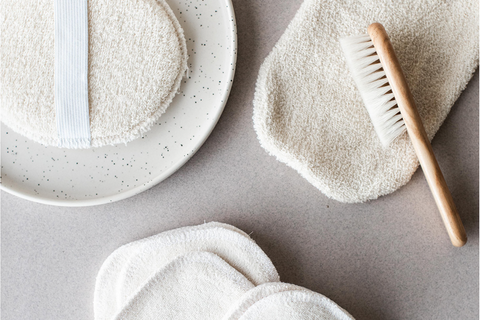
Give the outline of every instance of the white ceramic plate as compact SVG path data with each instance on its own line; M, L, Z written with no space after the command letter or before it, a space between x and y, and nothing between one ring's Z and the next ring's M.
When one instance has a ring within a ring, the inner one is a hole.
M236 61L236 28L233 7L230 0L166 0L184 29L188 51L188 75L167 111L144 137L133 141L128 144L83 150L60 149L53 147L46 147L31 141L14 132L2 124L1 158L2 170L1 189L25 199L47 204L65 206L85 206L101 204L120 200L137 194L159 183L180 168L201 146L214 128L225 106L233 80Z

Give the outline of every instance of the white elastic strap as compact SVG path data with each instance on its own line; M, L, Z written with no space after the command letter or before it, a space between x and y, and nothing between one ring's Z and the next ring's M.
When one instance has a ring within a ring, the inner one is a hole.
M90 144L90 129L88 95L88 0L54 0L55 24L55 98L57 131L59 139L59 147L74 148L88 148Z

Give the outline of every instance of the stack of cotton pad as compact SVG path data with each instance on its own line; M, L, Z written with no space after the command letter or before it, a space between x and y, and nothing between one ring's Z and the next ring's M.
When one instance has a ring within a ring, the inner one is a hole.
M166 110L179 88L187 67L187 51L183 31L173 12L164 0L125 0L120 2L105 0L88 0L88 95L91 139L91 147L128 142L140 136L149 129ZM1 35L2 66L0 70L1 85L0 89L2 122L15 131L34 141L47 145L57 146L59 142L56 125L55 98L55 71L54 0L4 0L2 6Z
M244 232L230 225L213 222L197 226L186 227L169 231L122 246L110 255L102 266L97 277L94 298L95 320L128 319L144 320L151 319L244 319L353 319L349 314L326 297L304 288L279 282L279 276L271 261L256 243Z
M431 140L477 68L479 53L479 0L423 1L414 0L396 1L386 0L352 1L305 0L294 18L261 67L258 77L254 102L254 126L261 145L270 153L296 170L312 184L329 197L344 202L363 202L392 192L408 182L419 165L408 135L402 135L387 148L383 147L375 132L369 116L351 75L339 43L341 37L365 34L369 23L378 22L385 26L414 97L428 136Z

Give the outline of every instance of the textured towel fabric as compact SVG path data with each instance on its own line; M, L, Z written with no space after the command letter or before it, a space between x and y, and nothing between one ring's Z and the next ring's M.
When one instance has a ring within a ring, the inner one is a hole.
M260 299L249 307L238 319L241 320L276 320L280 319L299 320L350 320L354 319L350 314L326 297L322 295L306 289L302 290L281 291L267 296Z
M123 281L126 275L125 269L131 258L137 255L141 247L162 239L176 238L189 232L222 228L234 232L248 240L249 243L253 242L247 234L235 227L227 224L215 222L212 222L190 227L185 227L167 231L157 235L129 243L114 251L105 261L101 267L96 280L94 296L94 311L96 320L104 320L111 319L123 306L125 302L125 298L119 298L120 292L124 293L124 286ZM278 281L279 277L275 268L269 259L261 256L265 270L268 275L264 280L273 281ZM245 259L255 258L248 253L245 253ZM164 264L168 263L166 255L162 259ZM252 278L258 279L263 276L255 274ZM167 257L171 257L175 253L169 253ZM259 262L253 262L252 265L256 265ZM262 250L258 248L254 251ZM173 250L175 248L169 247Z
M122 285L120 279L125 277L121 273L124 267L137 252L139 248L145 243L154 241L159 235L155 235L150 237L131 242L122 246L109 255L102 265L97 276L96 281L94 295L94 312L96 320L110 320L123 306L123 301L118 301L119 290ZM234 230L242 233L244 232L230 225L216 222L211 222L200 225L184 227L163 232L162 235L167 235L172 236L177 233L193 229L207 229L213 227L221 227Z
M192 251L204 251L214 253L223 259L256 285L268 282L275 282L280 280L278 274L269 258L254 241L234 231L223 228L214 227L205 229L189 230L166 235L161 234L156 237L154 241L149 241L138 247L135 253L124 266L120 274L119 281L121 285L117 291L119 295L117 300L122 304L137 291L161 268L166 264L177 257Z
M340 37L363 34L370 23L379 22L385 26L411 89L428 135L432 139L458 97L468 82L478 65L478 0L426 1L408 0L399 2L390 0L356 1L305 0L298 12L260 69L254 101L254 126L261 144L268 152L295 169L311 183L329 197L344 202L363 202L392 192L408 182L418 166L417 158L407 134L401 135L389 148L383 148L374 130L373 126L349 71L338 41Z
M88 0L89 41L88 76L91 140L92 147L131 141L145 133L164 112L178 90L187 67L187 53L183 30L165 0L126 0L119 3L106 0ZM6 0L2 3L1 40L2 58L0 72L1 85L0 91L2 122L14 130L33 140L46 145L59 145L55 117L54 88L54 11L53 0Z
M213 222L197 226L175 229L154 236L130 243L116 250L103 264L98 276L95 291L95 319L141 320L158 319L211 319L234 320L275 319L318 320L346 320L353 319L349 314L326 297L299 286L278 282L278 274L268 258L243 231L226 224ZM126 290L135 292L124 296ZM255 282L249 280L246 275L255 280Z
M209 320L220 319L230 306L246 292L255 286L241 274L215 254L206 252L193 252L177 258L155 274L129 302L115 318L119 320L133 320L182 319Z
M262 284L252 289L247 292L237 301L232 305L227 313L223 316L222 320L236 320L240 319L243 314L253 305L259 301L273 294L286 291L310 291L302 287L291 284L278 282L272 282L263 284Z

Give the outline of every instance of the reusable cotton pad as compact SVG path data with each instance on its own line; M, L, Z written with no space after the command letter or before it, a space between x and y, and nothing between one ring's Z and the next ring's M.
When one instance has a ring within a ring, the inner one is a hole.
M128 303L125 308L114 318L120 320L180 319L184 320L191 319L199 320L204 319L212 320L221 318L231 304L237 300L246 292L255 286L241 274L215 254L206 252L191 252L172 261L154 275Z
M161 244L165 239L178 238L189 232L202 230L204 232L221 228L234 232L240 236L245 238L250 243L254 243L247 234L235 227L227 224L215 222L211 222L196 226L186 227L171 230L127 244L114 251L105 261L99 271L96 281L94 297L94 311L96 320L105 319L111 319L112 316L119 311L126 301L123 292L125 291L123 282L126 278L126 269L130 259L138 254L142 246L160 240ZM263 254L258 254L260 261L253 262L252 266L263 264L264 272L269 275L265 277L264 281L278 281L279 277L277 272L270 260L266 257L261 249L257 247L254 251L260 250ZM158 258L162 261L163 265L167 264L175 253L171 252L164 256ZM256 259L255 256L245 252L245 259ZM252 278L258 279L262 275L257 275ZM170 250L174 250L174 247L169 247ZM145 281L149 279L141 278ZM133 274L134 278L137 275ZM155 273L158 269L153 271Z
M122 246L109 255L102 265L97 276L96 280L94 296L94 311L96 320L103 319L110 319L123 305L117 298L117 293L121 285L121 278L123 279L125 275L120 275L122 269L132 256L134 256L140 246L145 243L153 241L161 235L156 235L128 243ZM233 230L242 234L248 238L247 234L231 225L215 222L211 222L195 226L189 226L166 231L160 234L163 236L170 235L190 230L205 229L216 227L220 227Z
M344 310L329 299L322 295L306 289L302 290L283 291L269 295L259 300L253 304L237 319L242 320L270 320L284 319L307 320L352 320L354 318Z
M187 50L182 28L171 10L164 0L127 0L119 2L103 0L88 0L88 97L91 139L91 147L128 142L146 132L165 111L178 90L187 67ZM0 88L2 120L7 126L34 141L47 145L59 145L55 118L54 15L54 0L6 0L1 3L3 11L1 26L2 40L1 44L2 58L0 77L2 84Z
M234 303L223 317L222 320L238 320L249 308L260 300L269 296L276 293L287 291L293 291L297 290L302 291L310 291L302 287L291 284L279 282L271 282L259 285L245 293L239 300Z
M223 228L213 227L188 230L167 235L158 235L154 241L146 242L137 248L135 253L123 267L119 277L118 302L123 303L137 291L154 275L156 271L175 258L186 253L194 251L204 251L216 254L241 273L255 285L267 282L276 282L280 280L277 272L270 260L257 244L252 240L237 232Z
M431 1L406 0L402 1L377 0L373 1L341 1L305 0L294 18L261 67L258 77L254 102L254 126L261 145L270 153L293 168L327 196L342 202L362 202L393 192L408 182L418 166L417 158L407 134L402 135L387 148L382 146L348 69L339 41L340 37L363 34L370 23L379 22L385 26L404 72L420 113L428 136L432 139L449 112L453 104L467 84L478 65L479 13L477 0Z

